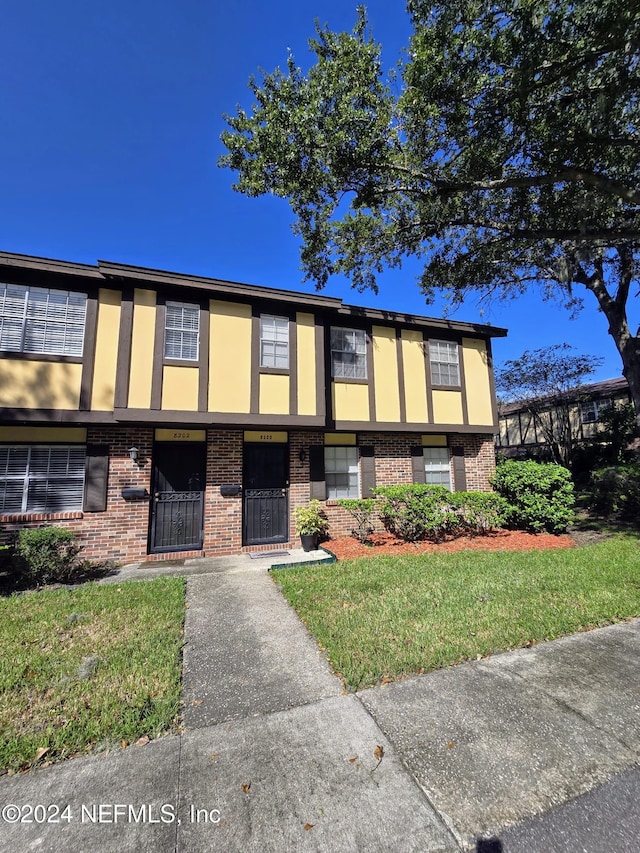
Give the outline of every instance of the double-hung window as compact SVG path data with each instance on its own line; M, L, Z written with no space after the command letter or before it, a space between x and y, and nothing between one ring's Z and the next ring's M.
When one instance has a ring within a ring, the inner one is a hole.
M580 419L583 424L594 423L598 422L602 412L610 408L611 408L612 403L611 399L603 399L599 400L595 400L580 403Z
M0 351L81 357L83 351L87 294L10 284L0 284Z
M339 379L367 379L366 338L365 330L359 330L333 327L331 331L331 354L332 376Z
M289 320L285 317L263 314L260 318L260 368L266 368L289 369Z
M358 462L359 456L357 447L326 446L325 451L325 476L328 499L355 498L360 498L359 466Z
M445 447L432 447L430 448L424 448L425 483L432 485L443 485L451 491L452 489L449 449Z
M83 505L86 449L84 445L0 445L0 513L33 513L81 510Z
M197 361L199 356L199 330L200 308L198 304L181 303L167 301L166 306L165 339L164 352L165 358L170 359Z
M429 356L431 371L432 386L460 386L459 364L458 357L458 346L455 342L432 340L429 343Z

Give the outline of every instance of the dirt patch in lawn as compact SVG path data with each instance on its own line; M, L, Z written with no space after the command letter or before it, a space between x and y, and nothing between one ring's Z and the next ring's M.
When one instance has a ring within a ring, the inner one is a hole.
M399 539L388 533L377 533L372 535L370 544L364 545L353 537L337 537L321 544L340 560L383 555L396 555L426 553L450 553L467 550L490 551L504 550L509 551L543 550L575 547L576 543L570 535L555 535L546 533L534 534L517 531L497 530L481 536L464 536L447 539L441 543L425 542L409 543Z

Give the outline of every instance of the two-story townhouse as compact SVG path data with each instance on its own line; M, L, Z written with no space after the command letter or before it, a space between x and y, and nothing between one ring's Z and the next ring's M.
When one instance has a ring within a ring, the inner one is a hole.
M95 266L3 253L0 257L0 529L5 537L20 527L58 524L79 532L87 556L120 560L221 554L296 546L291 511L314 496L325 502L333 536L349 532L351 524L335 500L368 495L375 485L417 482L443 483L453 489L486 489L493 469L497 419L490 338L507 334L504 329L349 306L338 299L99 261Z

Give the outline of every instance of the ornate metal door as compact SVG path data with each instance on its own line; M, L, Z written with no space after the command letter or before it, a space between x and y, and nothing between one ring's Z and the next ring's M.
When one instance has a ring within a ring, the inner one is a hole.
M154 453L155 457L151 519L150 551L154 553L185 550L200 550L203 544L203 514L206 471L206 447L205 443L193 444L176 442L156 444Z
M245 444L244 449L243 493L244 499L244 516L243 543L247 545L286 542L289 538L288 495L288 444Z

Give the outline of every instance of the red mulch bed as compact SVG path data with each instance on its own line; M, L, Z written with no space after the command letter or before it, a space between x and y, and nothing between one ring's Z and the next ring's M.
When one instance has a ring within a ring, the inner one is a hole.
M371 545L363 545L354 537L340 537L323 542L323 547L332 552L340 560L362 557L427 553L449 553L467 550L490 551L518 551L556 549L574 547L576 543L569 535L555 535L546 533L534 534L517 531L497 530L484 535L450 538L438 544L426 541L413 543L405 542L388 533L376 533L371 536Z

